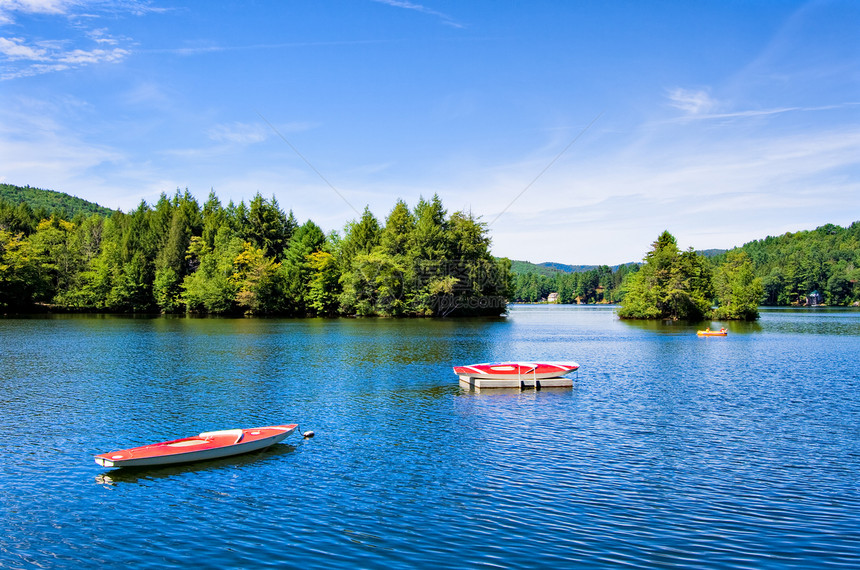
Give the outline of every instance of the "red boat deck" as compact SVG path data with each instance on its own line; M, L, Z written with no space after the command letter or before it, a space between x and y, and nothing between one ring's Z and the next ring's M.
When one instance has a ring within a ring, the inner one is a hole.
M462 388L472 390L479 391L482 389L521 389L532 388L539 390L545 388L569 388L573 386L573 379L565 377L545 378L534 379L523 376L520 380L515 377L502 379L492 378L477 378L469 376L459 376L459 383Z
M498 362L494 363L485 363L454 367L454 372L458 375L461 386L466 389L509 388L521 389L530 388L571 387L574 381L564 376L579 369L579 364L572 362Z
M110 452L95 456L96 463L108 467L137 466L149 466L220 458L263 449L280 441L289 435L297 428L297 424L283 425L244 429L238 429L204 432L196 436Z

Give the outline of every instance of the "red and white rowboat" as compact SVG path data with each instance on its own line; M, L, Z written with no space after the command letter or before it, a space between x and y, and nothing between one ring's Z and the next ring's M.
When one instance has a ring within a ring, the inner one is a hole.
M574 362L503 362L501 363L484 363L453 367L454 372L459 376L480 379L525 379L529 380L538 379L558 378L578 369L580 365Z
M214 459L260 450L280 442L295 431L297 424L290 424L244 429L235 429L207 432L191 437L96 455L95 462L105 467L130 467L153 466Z

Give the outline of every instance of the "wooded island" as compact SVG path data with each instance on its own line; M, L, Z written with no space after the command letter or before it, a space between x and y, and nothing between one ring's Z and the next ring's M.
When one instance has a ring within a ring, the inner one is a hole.
M291 212L285 213L274 200L257 195L248 203L222 205L213 191L202 207L187 190L170 198L163 194L154 207L143 202L132 213L76 214L71 219L36 211L25 202L13 203L0 199L0 308L19 312L40 303L71 309L111 312L142 312L311 316L357 315L404 316L497 315L505 312L511 278L509 261L490 256L486 224L461 211L448 215L438 197L420 200L413 210L399 199L382 225L367 208L359 219L347 224L343 237L334 231L327 235L311 220L299 225Z

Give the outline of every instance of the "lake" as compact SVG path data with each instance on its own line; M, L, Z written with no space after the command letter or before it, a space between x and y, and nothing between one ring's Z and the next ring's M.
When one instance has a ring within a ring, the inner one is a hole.
M514 305L504 318L461 320L323 319L244 319L76 315L0 318L0 406L4 428L0 433L0 567L205 568L575 568L846 568L860 565L860 311L848 309L765 309L758 323L728 323L728 337L698 338L693 325L618 321L612 307ZM294 423L317 436L304 441L297 433L268 451L193 465L131 471L106 469L94 463L93 454L220 429ZM459 387L452 365L511 359L575 360L581 364L572 388L536 391L466 392Z

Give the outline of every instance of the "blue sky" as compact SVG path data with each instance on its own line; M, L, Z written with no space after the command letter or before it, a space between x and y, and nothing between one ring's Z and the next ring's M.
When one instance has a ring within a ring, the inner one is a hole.
M212 188L223 202L249 200L258 192L327 230L339 230L367 205L382 221L399 197L411 204L437 193L449 211L468 210L490 224L494 254L523 260L589 264L640 261L660 232L668 228L684 248L726 248L769 235L860 219L860 1L707 1L293 0L246 2L167 2L60 0L0 0L0 181L62 191L124 211L187 187L202 203Z

